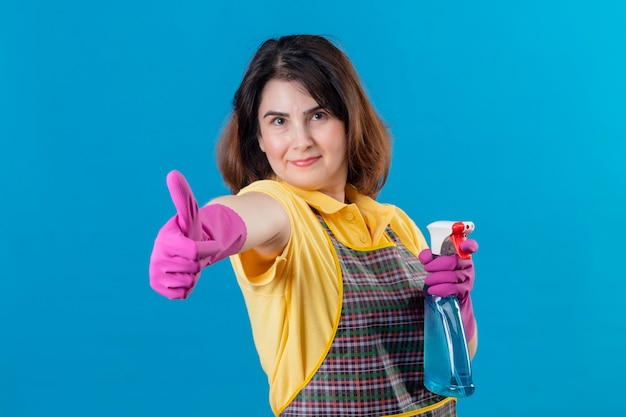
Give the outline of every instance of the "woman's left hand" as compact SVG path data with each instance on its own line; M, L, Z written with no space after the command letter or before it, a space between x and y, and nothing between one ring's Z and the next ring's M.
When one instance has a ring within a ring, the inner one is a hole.
M424 265L424 269L429 273L425 280L425 285L428 286L428 292L432 295L444 297L453 295L462 300L467 297L473 288L474 280L474 265L472 259L463 259L457 254L434 257L430 249L426 249L420 252L419 257L420 262ZM467 253L472 254L478 250L478 245L476 241L472 239L467 239L460 244L460 248Z
M468 341L474 336L476 329L476 324L470 294L473 288L475 275L474 272L474 266L472 258L467 259L463 259L457 254L434 257L430 249L425 249L419 253L419 260L424 266L425 271L429 273L425 279L425 285L429 294L442 297L446 297L452 295L457 297L459 301L466 337ZM460 249L470 254L475 253L478 249L478 245L476 241L472 239L467 239L460 244Z

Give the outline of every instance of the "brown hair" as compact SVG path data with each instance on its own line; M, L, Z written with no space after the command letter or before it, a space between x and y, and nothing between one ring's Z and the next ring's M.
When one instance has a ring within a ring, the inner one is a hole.
M277 79L300 82L314 100L344 122L346 129L348 156L348 181L362 193L375 198L387 180L391 161L391 134L371 104L362 87L357 73L347 56L336 46L324 37L316 35L291 35L265 41L258 49L250 62L239 87L234 96L232 114L220 137L217 147L217 160L219 169L227 186L235 193L256 180L272 178L273 172L265 155L260 149L257 138L259 133L258 110L264 85L270 80Z

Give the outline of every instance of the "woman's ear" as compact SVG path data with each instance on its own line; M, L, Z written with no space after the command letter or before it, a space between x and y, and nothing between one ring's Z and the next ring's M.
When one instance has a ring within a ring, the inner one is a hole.
M263 139L261 135L259 133L257 136L257 140L261 151L265 153L265 149Z

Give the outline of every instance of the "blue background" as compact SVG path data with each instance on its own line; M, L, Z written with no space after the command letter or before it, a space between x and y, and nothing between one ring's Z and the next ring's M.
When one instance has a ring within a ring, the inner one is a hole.
M227 192L214 165L214 146L246 64L261 40L293 32L332 35L352 58L377 109L391 127L396 140L391 177L379 199L402 206L422 228L437 219L473 219L481 249L475 256L477 272L474 300L481 342L474 362L475 394L458 402L461 416L596 415L620 412L626 367L623 311L626 130L626 8L621 1L491 1L277 2L138 1L86 2L67 0L48 2L27 0L0 4L0 416L199 416L232 415L270 416L267 383L258 363L242 298L227 262L207 269L192 297L184 302L167 301L148 286L147 262L157 230L174 212L164 180L171 168L183 171L200 201Z

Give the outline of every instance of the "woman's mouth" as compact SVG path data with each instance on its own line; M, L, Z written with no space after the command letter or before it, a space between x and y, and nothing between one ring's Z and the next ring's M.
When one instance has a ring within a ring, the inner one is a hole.
M295 160L291 160L292 164L298 167L307 167L313 164L322 157L320 156L316 156L318 157L313 157Z

